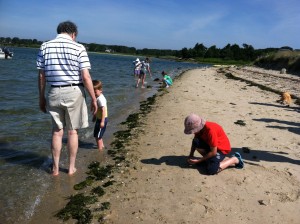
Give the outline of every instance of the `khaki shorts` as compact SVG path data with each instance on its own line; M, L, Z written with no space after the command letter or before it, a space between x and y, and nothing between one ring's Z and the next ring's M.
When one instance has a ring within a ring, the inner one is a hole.
M48 96L47 104L49 112L51 115L53 128L62 129L66 127L67 130L73 130L88 127L88 116L87 107L85 99L85 92L83 86L71 86L67 87L52 87L49 89Z

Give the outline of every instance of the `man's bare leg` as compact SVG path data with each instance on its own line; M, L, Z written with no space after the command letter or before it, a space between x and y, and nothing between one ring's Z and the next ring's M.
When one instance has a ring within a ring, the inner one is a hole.
M68 174L71 175L75 173L76 171L75 165L78 148L78 131L76 130L69 130L68 133L68 144L67 144L69 152L69 169Z
M52 141L51 148L53 161L52 174L53 176L57 176L59 173L59 163L62 146L63 129L53 129L52 132Z

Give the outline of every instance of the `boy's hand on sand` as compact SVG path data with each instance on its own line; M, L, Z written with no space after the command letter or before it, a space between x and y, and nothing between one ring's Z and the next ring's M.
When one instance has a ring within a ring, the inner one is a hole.
M199 159L192 158L188 158L187 161L189 164L194 165L192 164L197 164L199 161Z

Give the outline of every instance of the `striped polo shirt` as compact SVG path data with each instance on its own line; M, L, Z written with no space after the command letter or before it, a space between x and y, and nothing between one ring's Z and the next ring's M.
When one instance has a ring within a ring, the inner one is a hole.
M51 85L60 85L77 84L82 83L82 79L80 71L84 69L90 69L91 67L87 53L84 46L72 40L71 36L64 34L58 34L56 38L47 42L43 43L40 48L37 59L37 69L44 70L47 82Z

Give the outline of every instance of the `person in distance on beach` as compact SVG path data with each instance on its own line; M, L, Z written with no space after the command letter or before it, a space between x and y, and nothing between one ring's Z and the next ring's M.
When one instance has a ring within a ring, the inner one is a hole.
M84 46L75 41L78 33L77 26L72 22L66 21L59 24L57 28L57 34L56 38L42 44L39 51L37 59L39 98L39 105L41 112L47 113L47 108L52 118L52 139L51 146L53 162L52 169L52 175L57 176L59 173L59 165L64 129L66 129L68 138L67 146L69 153L69 165L68 174L72 176L76 171L75 163L78 149L78 129L88 127L88 116L84 88L86 89L91 99L91 109L94 115L97 111L97 103L93 88L92 80L89 72L90 64L88 56ZM45 94L46 83L50 85L47 100Z
M141 69L142 65L142 64L139 59L138 57L134 62L133 60L134 66L134 75L136 79L140 74Z
M169 88L167 87L172 86L173 82L170 76L169 77L165 71L164 71L161 73L163 77L163 81L166 88Z
M243 169L244 165L241 155L237 152L230 158L225 156L231 152L230 142L226 134L223 129L219 124L212 122L207 121L203 118L195 114L191 114L185 118L184 123L185 128L184 131L185 134L194 134L191 149L187 161L190 165L196 164L205 163L209 175L213 175L216 174L230 166L234 166L239 169ZM195 158L193 153L197 150L202 156L202 158Z
M152 77L150 66L150 60L147 56L143 62L142 60L142 69L144 69L144 74L145 72L144 79L143 81L142 79L142 83L145 83L145 80L147 73L151 76L149 77Z
M140 87L139 86L140 81L142 81L142 85L141 88L145 88L144 83L146 74L145 71L145 66L144 61L140 62L138 58L136 59L135 70L135 74L137 75L136 88Z
M107 124L107 115L108 117L107 108L107 101L104 95L103 94L102 82L98 80L93 80L93 86L96 98L97 98L97 102L98 108L97 114L93 116L93 122L95 122L94 132L94 136L96 140L97 146L100 151L104 148L103 137Z

